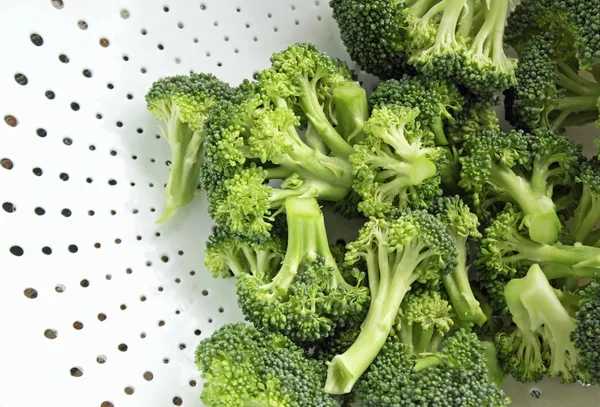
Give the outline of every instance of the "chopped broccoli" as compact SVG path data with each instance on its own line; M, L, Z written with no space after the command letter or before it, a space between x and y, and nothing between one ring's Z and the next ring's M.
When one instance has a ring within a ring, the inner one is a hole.
M600 266L600 248L578 244L568 245L557 243L550 245L538 243L530 239L527 229L524 225L524 215L510 203L490 224L485 231L477 261L485 278L493 280L512 279L522 273L523 268L527 268L538 262L549 279L554 279L570 277L577 279L596 277Z
M598 329L597 315L600 304L598 293L598 286L595 282L580 293L579 309L575 317L571 312L572 302L565 305L564 298L566 294L552 287L540 265L533 264L525 277L511 280L506 286L505 293L506 300L515 325L511 331L499 333L496 337L496 343L500 360L505 369L517 380L524 382L538 381L546 374L551 377L560 377L562 382L573 382L579 379L589 384L598 382L598 352L599 348L594 338Z
M196 194L203 154L202 147L204 136L203 125L214 104L221 100L229 100L234 98L236 91L213 75L204 73L198 74L193 73L188 76L181 75L168 77L155 81L146 96L149 111L164 124L160 126L164 137L169 143L172 155L169 178L165 192L166 198L166 203L164 211L158 222L163 222L170 218L178 209L190 203Z
M487 93L505 89L514 84L515 62L506 56L503 45L503 34L510 0L500 0L492 2L476 0L413 0L402 2L387 0L332 0L330 4L341 32L342 39L352 58L366 71L386 78L397 77L406 70L406 60L419 71L430 77L451 79L463 84L477 93Z
M577 178L578 183L582 185L582 190L579 202L574 212L574 217L570 229L569 237L571 241L583 243L589 245L596 246L600 239L600 228L596 228L600 220L600 163L599 158L595 157L590 160L582 163L580 172Z
M310 359L286 337L280 334L262 332L248 325L237 323L223 326L211 336L200 343L196 351L196 362L205 382L201 398L203 403L209 407L232 407L236 406L257 407L312 407L316 406L331 407L340 407L342 400L323 392L322 385L326 371L324 363Z
M468 140L465 144L466 153L460 159L462 165L460 186L470 193L478 215L484 219L488 219L492 213L497 212L505 202L515 202L524 213L523 222L528 226L531 239L537 242L550 244L556 242L561 234L562 225L552 198L553 188L562 185L568 185L574 181L577 163L580 155L580 147L565 137L544 129L540 129L531 134L515 131L504 133L497 131L486 131L479 135Z
M329 248L323 215L316 200L309 198L304 199L291 197L284 202L287 221L287 249L280 262L269 261L267 264L273 268L250 267L249 271L237 275L237 284L238 302L246 318L258 327L284 334L300 344L313 343L332 335L337 328L357 326L362 322L368 309L369 297L368 288L363 285L364 274L356 269L350 272L353 281L347 281L339 268ZM268 242L268 258L272 259L274 254L280 256L281 252L274 253L273 246L279 249L280 245ZM237 246L242 246L249 238L239 237L241 241ZM255 256L256 248L249 253Z
M425 208L431 204L431 200L440 194L438 165L444 155L443 150L435 146L432 133L422 130L415 121L420 111L406 107L381 105L375 108L365 127L366 140L354 146L354 154L350 156L355 176L353 188L362 197L362 201L358 205L359 210L367 216L384 216L394 209Z
M453 308L462 322L473 323L482 326L487 319L473 293L469 279L467 260L469 247L468 239L472 238L476 239L481 238L481 234L478 230L479 222L477 217L459 197L440 197L435 203L433 211L447 228L454 241L458 255L457 260L457 266L453 271L442 278L446 290L452 303Z
M570 126L576 126L597 121L599 116L600 84L593 79L587 79L580 75L572 48L565 49L564 40L550 33L544 33L531 36L521 47L519 64L516 72L517 82L515 87L506 91L506 106L507 118L511 124L523 129L529 130L541 127L560 129Z
M346 66L322 53L311 44L296 44L273 56L271 68L261 72L256 83L247 83L243 87L245 97L235 103L220 103L206 123L205 160L202 177L210 204L209 211L215 220L236 233L265 236L271 228L273 219L288 197L303 197L335 202L343 200L350 192L353 180L352 168L347 159L352 152L352 143L361 140L364 115L361 109L367 112L366 94L351 78L351 73ZM301 135L302 125L307 131ZM278 187L274 181L282 180Z
M405 294L411 290L411 286L416 282L437 286L444 275L451 272L456 266L457 253L452 238L442 223L433 216L423 211L405 211L389 219L372 217L360 231L358 239L347 245L346 263L349 267L362 262L366 264L369 286L371 294L371 305L358 337L351 347L345 352L334 357L330 364L325 389L328 393L341 394L350 392L353 386L376 356L388 338Z
M361 406L368 407L395 406L403 407L420 406L461 407L505 407L511 402L490 377L487 358L488 350L487 345L479 341L475 335L464 330L460 330L443 342L441 349L422 355L413 355L409 346L401 342L388 341L357 385L356 396Z

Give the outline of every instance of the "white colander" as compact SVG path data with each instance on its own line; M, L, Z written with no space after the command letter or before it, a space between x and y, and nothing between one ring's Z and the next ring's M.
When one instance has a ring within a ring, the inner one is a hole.
M170 152L151 115L145 111L144 95L152 82L162 76L207 71L234 85L269 65L269 55L296 41L311 41L332 55L347 59L326 0L1 0L0 9L0 162L0 407L135 407L199 406L202 383L193 359L197 342L225 323L241 320L232 281L213 280L203 267L203 245L213 226L201 196L165 224L154 224L163 208ZM534 385L519 385L509 381L505 388L517 406L600 406L600 390L579 385L562 386L553 380ZM588 146L593 146L591 129L580 131ZM374 84L373 78L362 75L368 89Z

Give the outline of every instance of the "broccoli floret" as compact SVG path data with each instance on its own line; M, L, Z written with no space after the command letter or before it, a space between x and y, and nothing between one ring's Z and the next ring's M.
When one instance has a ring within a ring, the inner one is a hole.
M218 227L209 237L204 254L206 268L212 273L213 277L238 277L242 274L253 273L272 277L273 272L277 270L284 257L286 249L285 235L273 230L267 239L257 239L249 237L242 237L234 235L227 228Z
M571 334L571 339L579 353L580 359L578 367L583 381L587 384L600 384L600 343L597 338L600 333L600 284L593 282L586 286L583 290L578 293L581 298L576 316L576 328Z
M481 326L485 323L487 319L473 293L469 279L467 260L469 247L468 240L481 238L481 234L478 230L479 222L477 217L462 200L459 196L439 198L435 203L433 210L440 220L447 228L454 241L458 255L457 260L457 267L449 274L444 276L442 280L453 306L460 320L467 323L474 323Z
M215 108L206 125L205 162L202 177L209 201L209 212L218 223L226 226L236 233L262 235L268 234L275 215L280 212L286 197L314 197L320 200L336 202L344 199L351 190L353 179L352 168L347 158L353 152L352 143L362 139L362 122L365 114L355 116L358 105L367 113L366 94L352 78L346 66L322 53L311 44L296 44L272 57L272 66L259 74L257 82L244 85L245 97L237 103L224 103ZM301 128L306 128L306 133L302 136ZM279 186L274 182L282 180Z
M496 341L500 358L505 369L517 380L525 382L540 380L544 374L553 377L560 377L562 382L572 382L580 378L579 368L580 358L574 343L570 339L570 335L577 328L577 323L562 304L539 265L533 264L524 278L511 280L506 286L505 297L515 326L512 332L497 334Z
M524 215L510 203L486 228L478 256L477 263L484 278L489 280L514 278L520 274L523 268L527 268L536 263L540 264L548 279L555 279L571 277L578 280L583 278L596 277L600 266L600 248L578 244L568 245L557 243L550 245L538 243L530 239L527 229L524 225Z
M262 332L248 325L237 323L223 326L210 337L201 341L196 351L196 362L205 382L201 398L202 402L209 407L251 406L256 407L268 406L287 407L341 407L342 400L323 392L322 385L326 371L324 363L310 359L286 337L280 334Z
M571 47L575 52L581 69L587 70L600 61L600 39L598 35L598 27L600 27L600 0L523 0L515 9L508 20L508 26L506 30L506 42L519 50L519 45L530 37L543 31L556 33L560 33L563 37L570 37Z
M365 127L366 139L361 143L354 146L354 153L350 158L355 176L353 188L363 199L358 205L359 210L367 216L386 216L392 209L425 208L431 204L432 199L441 194L438 166L444 155L443 150L435 146L432 133L421 129L416 121L419 111L405 107L382 105L374 109Z
M573 221L570 227L569 239L573 242L578 242L594 246L600 239L600 228L596 228L600 220L600 163L599 158L595 157L582 163L580 172L577 178L578 183L581 184L582 190L578 205L575 210Z
M506 396L489 377L488 363L486 357L486 347L475 335L464 330L460 330L443 342L441 350L421 356L413 355L409 346L403 343L388 341L357 385L356 396L361 406L368 407L394 406L405 407L417 406L464 407L506 407L510 402Z
M351 266L364 262L366 266L371 298L371 304L366 318L361 326L361 331L357 339L347 351L334 357L330 364L325 389L328 393L341 394L350 392L353 386L379 352L389 335L405 294L410 291L413 284L417 282L437 286L444 275L450 273L456 266L457 253L454 243L445 226L433 216L422 210L401 212L390 219L372 217L360 231L357 240L348 244L346 256L346 265Z
M444 299L439 291L424 289L409 292L403 300L395 323L390 334L392 340L396 340L410 346L411 352L417 355L437 351L443 339L452 328L456 319L454 310L448 301Z
M309 198L304 199L292 197L286 200L284 204L288 226L287 249L281 262L264 274L259 266L237 276L237 286L238 302L246 318L256 326L271 331L279 332L286 335L299 344L313 343L332 335L337 328L350 328L361 323L367 311L369 302L369 290L363 283L365 275L356 269L351 271L352 281L347 281L339 268L329 248L323 215L316 200Z
M539 127L546 127L554 129L561 129L565 127L582 125L599 120L600 84L592 79L587 79L580 75L576 61L572 56L572 48L567 48L564 44L565 40L552 33L541 33L530 37L521 47L519 64L516 72L517 82L516 86L506 92L505 108L509 122L517 127L530 130Z
M537 242L550 244L557 241L562 231L562 225L552 198L554 187L572 183L576 174L576 167L580 154L580 147L565 137L544 129L540 129L531 134L515 131L504 133L497 131L486 131L479 135L468 140L465 144L466 153L460 159L462 165L460 186L470 193L479 218L487 219L507 202L515 202L524 213L524 224L528 226L531 239Z
M505 23L510 0L502 0L491 2L475 0L415 0L396 2L389 0L332 0L330 4L341 32L343 41L353 59L365 70L384 78L397 77L403 72L406 60L418 70L430 77L445 78L456 80L478 93L486 93L505 89L513 84L515 63L505 55L502 42Z
M179 208L190 203L196 194L203 154L202 147L204 136L204 122L209 114L213 105L221 100L228 100L233 99L236 91L213 75L204 73L198 74L193 73L188 76L181 75L168 77L155 81L146 96L149 111L163 123L160 127L164 137L169 143L172 155L169 178L165 192L166 202L164 211L158 222L163 222L170 218Z

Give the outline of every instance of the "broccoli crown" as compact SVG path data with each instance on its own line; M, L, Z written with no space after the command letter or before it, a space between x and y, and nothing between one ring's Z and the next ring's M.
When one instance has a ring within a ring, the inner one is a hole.
M456 196L439 197L435 202L432 210L437 216L440 221L445 224L453 236L459 237L464 239L471 238L481 238L482 236L479 230L479 221L476 215L472 213L469 207L460 196Z
M196 351L196 362L206 382L200 399L209 407L255 406L300 407L322 406L329 407L341 407L341 400L324 393L322 387L325 371L325 364L306 358L302 350L298 348L287 338L279 334L262 332L248 325L237 323L223 326L210 337L201 342Z
M337 328L356 326L362 322L368 308L369 292L363 283L365 276L357 269L349 270L351 281L347 281L338 267L329 247L323 216L315 199L287 198L285 205L288 228L288 237L287 250L282 260L268 273L252 272L240 274L237 281L238 302L246 318L258 327L284 334L301 344L313 343L332 335Z
M162 222L168 219L181 207L191 202L196 194L203 154L202 145L204 136L203 125L214 104L221 100L229 100L234 98L237 91L211 74L197 74L193 73L188 76L183 75L167 77L154 82L146 96L149 111L162 122L161 129L164 137L169 143L172 155L169 179L165 190L166 202L164 211L158 222Z
M390 106L394 105L412 108L419 111L418 121L426 126L441 125L444 121L453 122L453 116L462 109L464 98L454 84L444 80L434 80L421 76L412 76L404 75L399 80L394 79L381 82L370 98L370 103L374 108L383 105Z
M425 289L409 292L403 300L395 324L390 336L410 346L413 353L419 354L436 351L445 335L452 329L456 319L456 315L452 307L439 291Z
M355 176L353 188L364 200L358 204L359 210L368 216L386 216L392 209L419 208L427 208L434 197L441 195L439 184L439 166L444 157L444 150L434 146L432 133L423 130L416 121L419 111L405 107L382 105L374 110L364 129L366 136L364 141L354 146L354 153L350 158Z
M563 0L556 1L552 0L524 0L518 5L509 18L506 33L506 39L509 44L517 47L526 38L541 31L567 32L574 40L573 46L581 69L588 69L600 61L600 39L597 34L600 26L600 2L596 0L577 1Z
M414 283L419 283L429 288L435 288L439 286L442 277L455 268L457 263L457 255L453 240L442 223L434 216L423 210L397 212L388 218L370 218L360 231L357 239L347 245L345 265L352 267L357 264L366 264L371 300L371 305L355 342L343 353L335 356L329 366L328 376L325 386L326 391L335 394L349 393L356 382L376 356L388 338L391 332L405 294L410 291Z
M268 238L262 239L237 236L225 227L217 227L207 240L206 247L204 254L206 267L215 278L220 276L224 278L249 273L271 276L278 268L285 254L286 248L285 236L277 231L272 231Z
M296 44L272 56L272 67L259 73L257 83L244 83L242 96L233 103L221 103L215 108L206 125L205 160L202 177L210 204L209 211L215 220L237 233L264 235L270 230L274 215L280 212L285 198L291 196L314 197L320 200L336 202L343 200L351 189L353 179L352 168L347 158L352 152L352 145L343 136L356 141L361 139L363 121L367 109L365 91L354 91L358 86L351 78L351 73L346 66L322 53L311 44ZM267 184L275 180L282 180L281 185L277 187ZM345 131L340 134L333 123L340 123L339 128ZM303 127L307 130L303 137L300 132Z
M595 246L600 240L600 230L596 227L600 219L600 162L597 157L582 162L580 171L577 177L577 181L581 186L582 191L579 197L579 201L575 210L572 224L571 224L569 237L574 242L580 242L585 244Z
M204 121L211 106L219 100L231 100L237 91L210 73L192 73L188 75L180 75L163 78L153 83L150 89L145 96L149 111L158 119L167 123L171 120L177 120L187 125L193 132L202 131Z
M338 25L342 40L352 60L357 62L362 69L383 79L398 77L406 71L406 56L404 52L403 33L398 29L401 25L403 20L399 7L395 2L388 0L331 0L330 5L333 10L333 16Z
M525 214L524 222L530 229L531 238L541 243L555 243L563 229L552 198L553 188L563 185L569 185L574 179L580 155L580 147L565 137L545 129L540 129L531 134L513 130L507 133L492 131L483 132L479 137L472 138L465 143L466 154L460 158L462 166L460 186L470 193L478 215L487 220L492 213L498 212L506 202L515 202Z
M423 357L416 357L412 355L410 347L405 344L391 341L386 343L377 357L357 385L356 396L361 405L368 407L378 407L383 405L406 406L424 405L473 407L478 406L497 407L509 405L509 400L505 395L488 377L488 369L485 355L486 349L474 334L461 330L444 341L442 350Z
M573 382L581 377L579 370L580 359L578 352L570 338L571 333L576 330L576 321L564 306L538 264L532 264L525 277L511 280L505 287L505 296L513 322L516 326L512 332L498 334L496 342L499 348L500 359L509 373L519 381L535 381L541 379L544 373L552 377L560 377L562 382Z
M508 96L506 105L507 117L512 124L518 127L526 129L534 129L538 127L546 127L557 129L572 125L581 125L592 122L598 119L599 110L597 105L600 97L600 85L592 80L585 79L579 75L576 63L572 57L572 49L566 49L565 43L570 44L569 39L561 38L557 33L539 33L527 38L520 47L520 61L516 72L517 82L515 87L507 92Z
M446 135L451 144L459 145L473 137L476 137L484 131L499 131L500 129L498 117L493 109L499 104L499 100L494 94L480 95L476 95L469 92L463 95L464 102L461 110L454 114L454 120L450 122L446 125Z
M600 332L600 284L593 282L589 284L579 293L581 297L580 307L576 315L576 320L577 324L576 328L571 334L571 338L581 358L578 366L581 373L582 377L586 384L600 384L600 345L597 339Z

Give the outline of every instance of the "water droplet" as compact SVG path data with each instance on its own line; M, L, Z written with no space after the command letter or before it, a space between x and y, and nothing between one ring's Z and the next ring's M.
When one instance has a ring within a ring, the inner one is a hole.
M533 389L530 391L530 395L534 398L538 399L541 398L542 393L541 392L541 391L537 389Z

